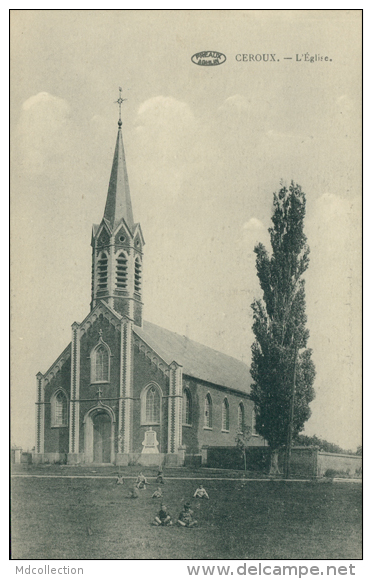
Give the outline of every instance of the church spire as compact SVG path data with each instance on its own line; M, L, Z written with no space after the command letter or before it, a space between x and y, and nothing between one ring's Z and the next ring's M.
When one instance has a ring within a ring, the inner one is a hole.
M120 95L118 100L116 101L119 105L119 109L118 132L111 173L108 190L106 204L104 213L104 217L109 223L113 230L115 226L123 217L131 232L133 230L134 222L133 217L130 193L128 175L126 165L123 141L122 136L121 104L126 100L121 97L121 87L119 87Z
M99 225L93 225L92 238L92 290L91 309L95 307L99 301L103 300L119 314L127 316L137 326L142 326L142 283L143 251L144 241L140 224L133 221L133 217L122 135L121 105L124 100L121 96L121 87L118 101L119 109L118 132L106 202L104 217Z

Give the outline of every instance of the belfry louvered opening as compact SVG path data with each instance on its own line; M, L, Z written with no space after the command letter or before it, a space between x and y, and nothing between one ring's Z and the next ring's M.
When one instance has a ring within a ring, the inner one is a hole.
M117 288L122 289L127 289L128 279L128 259L124 253L120 253L117 258L116 267L116 282Z
M98 261L97 269L98 277L98 291L102 290L106 290L108 286L108 257L107 257L106 253L102 253Z
M141 292L142 278L142 265L139 259L137 258L136 257L135 262L134 289L136 293L140 294Z

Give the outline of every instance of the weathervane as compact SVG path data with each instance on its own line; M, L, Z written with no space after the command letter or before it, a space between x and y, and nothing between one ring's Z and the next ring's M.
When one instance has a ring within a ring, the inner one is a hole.
M120 128L122 124L121 115L121 106L123 102L127 100L128 99L123 99L121 95L122 91L122 89L123 88L119 87L119 97L117 101L114 102L119 104L119 119L118 124Z

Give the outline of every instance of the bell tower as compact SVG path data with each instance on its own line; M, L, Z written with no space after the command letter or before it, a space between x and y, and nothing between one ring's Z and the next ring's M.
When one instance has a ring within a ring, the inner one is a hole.
M102 300L119 313L128 316L138 326L142 326L142 284L143 252L144 240L139 222L134 224L122 133L121 105L124 101L121 96L122 89L119 87L120 95L118 100L119 112L118 131L108 190L103 219L99 225L93 225L92 236L92 289L91 310L95 307L98 301Z

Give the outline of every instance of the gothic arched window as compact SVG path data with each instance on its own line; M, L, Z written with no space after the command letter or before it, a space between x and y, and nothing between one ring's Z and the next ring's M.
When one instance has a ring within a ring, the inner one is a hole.
M158 387L153 384L146 388L141 397L142 401L141 407L142 421L143 424L160 424L161 395Z
M222 404L222 430L225 431L229 431L229 404L227 398L225 398Z
M188 388L183 389L183 424L187 425L191 425L191 394Z
M256 425L256 414L254 408L252 411L252 435L257 436Z
M67 426L68 422L68 409L67 398L65 394L61 389L51 398L51 427L62 427Z
M212 428L212 400L210 394L208 393L205 398L204 407L204 427L207 428Z
M97 276L98 274L97 287L98 291L102 290L106 290L108 286L108 259L107 254L103 252L100 256L98 260L97 267Z
M122 289L126 289L128 280L128 260L126 255L122 252L117 256L116 267L116 282L117 288Z
M244 406L242 402L240 402L238 408L238 430L239 432L243 432L244 428Z
M91 354L91 383L100 382L109 382L110 360L110 352L108 347L101 341L94 349Z

